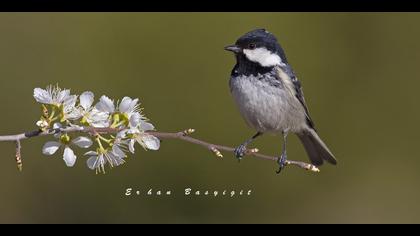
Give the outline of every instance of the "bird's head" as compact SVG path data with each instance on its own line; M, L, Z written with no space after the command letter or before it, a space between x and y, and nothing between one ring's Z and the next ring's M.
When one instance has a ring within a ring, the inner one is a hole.
M233 52L236 56L238 63L242 62L246 63L250 61L258 64L263 67L272 67L283 63L287 63L287 60L282 49L275 36L266 30L264 29L257 29L247 33L239 38L234 45L226 46L225 50Z

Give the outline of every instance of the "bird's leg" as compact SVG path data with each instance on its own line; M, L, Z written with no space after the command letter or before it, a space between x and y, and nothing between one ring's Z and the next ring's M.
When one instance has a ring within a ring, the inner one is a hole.
M244 143L240 145L236 148L235 147L234 153L239 162L246 153L247 149L247 145L248 145L254 140L258 137L264 133L260 132L257 132L256 134L249 139L244 142Z
M284 131L282 132L283 136L283 144L281 157L278 159L279 169L276 173L278 174L284 169L287 159L287 154L286 150L287 142L287 138L288 132L286 131Z

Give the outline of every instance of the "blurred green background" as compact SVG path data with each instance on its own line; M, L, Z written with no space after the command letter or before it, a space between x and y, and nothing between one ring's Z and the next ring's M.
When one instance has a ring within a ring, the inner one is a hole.
M140 98L146 114L160 131L178 131L188 128L196 128L195 136L211 142L233 146L242 142L254 132L246 126L235 107L228 88L228 80L235 58L222 47L234 42L242 34L258 27L266 28L277 36L303 85L307 102L321 136L338 158L339 166L322 165L320 174L309 173L292 166L279 176L275 174L277 164L249 157L239 164L232 155L226 154L224 159L219 159L201 147L175 140L164 141L159 152L139 150L125 165L107 171L107 175L97 175L88 169L81 154L75 168L67 168L60 155L50 158L41 155L42 145L51 138L43 137L23 142L23 173L18 173L14 159L14 144L0 143L2 161L0 167L0 222L7 223L318 223L420 223L420 157L417 149L420 113L418 106L418 89L420 85L420 14L416 13L0 13L0 99L1 103L0 134L10 134L34 129L41 112L32 97L33 88L57 83L75 93L91 90L98 96L105 94L118 99L126 95ZM202 190L253 190L251 197L185 197L182 190L187 187ZM267 135L254 143L263 153L278 155L281 150L281 138ZM142 190L171 190L175 193L170 197L124 196L126 187ZM307 161L304 150L295 136L291 136L288 148L289 159Z

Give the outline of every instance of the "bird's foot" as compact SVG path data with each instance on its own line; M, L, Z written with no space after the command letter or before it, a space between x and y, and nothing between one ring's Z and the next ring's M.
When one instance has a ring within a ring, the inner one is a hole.
M242 160L243 156L245 156L247 151L247 149L246 145L242 144L241 145L236 148L235 147L234 153L235 157L239 160L238 161Z
M280 174L283 169L284 169L286 165L287 157L286 153L283 153L279 159L278 158L279 170L275 172L278 174Z

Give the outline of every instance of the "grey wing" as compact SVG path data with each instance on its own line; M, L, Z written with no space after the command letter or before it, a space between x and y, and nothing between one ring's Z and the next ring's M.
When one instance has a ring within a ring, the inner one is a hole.
M307 125L311 128L315 130L315 125L309 114L309 111L307 106L305 100L302 87L300 82L295 75L291 67L289 66L281 66L280 68L288 75L291 80L295 92L295 96L303 107L304 108L306 117Z
M295 75L290 66L286 66L283 68L281 68L283 72L287 74L287 77L291 79L286 81L290 84L288 84L288 88L293 91L295 96L300 103L304 109L306 117L306 123L310 129L309 129L297 134L303 144L312 164L318 166L322 164L324 160L330 163L335 165L337 162L333 154L332 153L318 135L315 129L314 124L311 118L310 118L308 109L305 101L301 84Z

